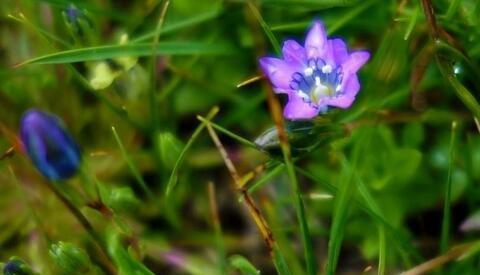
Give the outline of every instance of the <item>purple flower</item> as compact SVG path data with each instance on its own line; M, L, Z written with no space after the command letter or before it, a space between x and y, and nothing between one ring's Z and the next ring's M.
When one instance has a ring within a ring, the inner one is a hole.
M20 136L25 150L35 166L44 176L53 181L62 180L72 177L77 171L81 161L81 154L77 144L66 130L62 121L57 117L51 114L35 109L30 109L23 115L20 125Z
M293 120L310 119L318 115L318 113L327 111L328 106L342 108L347 108L351 106L360 88L360 84L356 73L367 61L371 55L366 51L356 51L349 53L345 42L341 39L328 39L323 24L319 21L315 21L308 33L303 46L293 40L285 40L282 51L283 58L264 57L259 60L261 68L272 84L275 92L287 94L288 100L284 110L285 119Z

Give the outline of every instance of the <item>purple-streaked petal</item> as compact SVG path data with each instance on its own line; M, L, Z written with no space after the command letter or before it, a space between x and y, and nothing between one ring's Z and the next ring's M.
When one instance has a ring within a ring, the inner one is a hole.
M306 64L307 60L306 53L304 47L294 40L286 40L283 45L282 51L285 62L301 66L305 64Z
M341 64L343 73L344 73L344 76L350 74L354 74L367 62L370 57L370 53L366 51L357 51L352 53L351 53L345 61Z
M264 73L268 78L274 87L274 90L278 93L286 93L290 90L290 82L292 78L293 73L297 71L295 66L288 63L283 60L277 58L267 57L262 57L259 61L261 67Z
M355 99L356 95L360 89L360 84L357 76L355 74L348 76L348 79L341 92L338 96L327 98L319 104L324 106L326 105L341 108L349 108Z
M318 113L318 109L313 108L311 105L303 101L298 95L294 93L289 93L289 100L284 109L284 118L291 120L301 120L314 118Z
M324 54L327 49L327 37L325 29L323 25L320 21L315 21L308 33L305 41L305 45L306 53L308 58L323 58Z
M331 46L335 64L339 65L345 62L348 58L348 52L347 47L345 43L342 39L332 39L331 42L330 46Z

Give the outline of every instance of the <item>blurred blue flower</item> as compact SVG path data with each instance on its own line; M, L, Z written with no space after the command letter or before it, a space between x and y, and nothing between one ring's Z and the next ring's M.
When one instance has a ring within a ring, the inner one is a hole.
M66 17L69 22L73 24L77 21L79 17L83 16L83 14L74 4L70 4L65 10Z
M80 165L81 157L79 147L63 126L63 122L57 117L51 114L34 109L26 111L21 120L20 127L20 136L27 154L37 168L44 176L53 181L66 179L74 175Z
M285 40L282 51L283 59L268 57L260 58L259 62L263 71L273 85L275 93L283 93L288 95L288 102L284 110L284 117L291 120L310 119L327 110L329 106L341 108L347 108L351 106L360 88L360 84L356 72L368 61L370 54L366 51L356 51L349 53L345 42L341 39L328 39L323 24L319 21L315 21L307 35L303 46L293 40Z
M14 256L9 259L9 261L5 263L3 267L2 274L7 275L33 275L35 274L32 270L28 264L18 257Z

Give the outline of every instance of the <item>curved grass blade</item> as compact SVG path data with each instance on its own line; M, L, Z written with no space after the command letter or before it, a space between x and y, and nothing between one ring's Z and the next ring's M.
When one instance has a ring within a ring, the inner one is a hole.
M153 192L149 189L140 172L136 166L135 166L133 161L124 146L114 126L111 127L112 132L121 152L123 157L135 179L141 188L144 192L149 198L149 199L153 200L154 198Z
M454 156L455 138L455 132L458 124L454 121L451 126L451 135L449 153L449 164L448 168L447 181L445 191L445 196L443 214L442 227L441 236L440 251L444 254L447 250L448 246L449 234L450 230L451 208L451 200L452 178L453 160Z
M168 197L175 186L177 182L178 178L178 170L185 157L187 151L188 151L207 124L207 122L202 122L195 130L194 132L181 152L175 164L170 176L166 189L166 197ZM214 107L206 116L207 120L211 119L218 113L219 109L218 107Z
M441 57L437 56L436 58L439 70L453 88L459 98L472 113L475 117L480 118L480 105L476 99L470 91L452 74L453 70L451 66L447 60L441 58Z
M292 7L308 7L313 8L317 10L321 9L325 9L335 7L342 7L351 6L361 1L359 0L321 0L323 1L315 0L261 0L261 3L267 5L283 7L287 8Z
M249 0L247 3L251 11L258 21L263 29L269 40L277 55L278 53L278 56L281 52L279 43L272 31L270 27L264 20L260 13L253 3Z
M345 224L348 213L348 208L349 202L353 195L352 188L353 184L353 173L354 167L348 167L346 159L342 159L343 166L341 178L339 185L339 191L336 196L334 208L332 216L333 220L330 232L330 237L328 245L328 259L326 269L326 274L331 275L335 274L340 252L341 244L343 240Z
M197 15L193 17L188 18L184 20L171 23L166 22L160 31L160 34L165 34L180 30L189 27L194 26L207 21L214 19L220 15L222 11L221 7L216 9L203 13ZM136 43L143 42L154 37L157 31L153 30L146 33L136 38L131 40L133 44Z
M34 58L17 65L17 67L29 64L59 64L80 62L98 60L102 60L121 57L136 57L151 56L153 47L152 43L112 45L85 48L63 51ZM157 44L154 51L155 55L193 55L200 54L221 55L232 54L233 48L227 44L218 43L214 44L209 44L197 42L188 42L162 42Z

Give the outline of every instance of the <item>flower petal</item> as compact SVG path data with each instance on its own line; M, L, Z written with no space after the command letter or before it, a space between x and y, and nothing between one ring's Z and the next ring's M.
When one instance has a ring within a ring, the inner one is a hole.
M289 100L284 109L284 116L286 119L293 120L311 119L317 115L319 111L318 109L314 108L309 104L305 102L295 93L289 93Z
M291 63L300 66L304 65L307 61L306 53L304 48L299 43L294 40L286 40L283 45L282 51L284 59L287 63Z
M274 89L277 93L286 93L291 90L290 86L290 82L292 78L293 73L295 73L297 67L290 64L281 59L268 57L262 57L259 61L261 67L263 71L273 85Z
M351 106L355 99L356 95L360 89L360 84L357 75L353 73L348 79L341 92L343 92L337 96L331 97L326 99L319 104L325 106L331 106L345 109Z
M347 47L345 43L342 39L336 39L328 40L331 41L330 47L331 46L334 59L335 63L339 65L345 62L348 58L348 52Z
M327 43L327 38L325 29L323 25L320 21L315 21L308 33L305 41L305 45L306 53L308 58L323 58L324 54L327 49L326 45Z
M342 63L342 70L345 76L350 74L354 74L368 61L370 57L370 53L366 51L356 51L349 55L347 59Z

